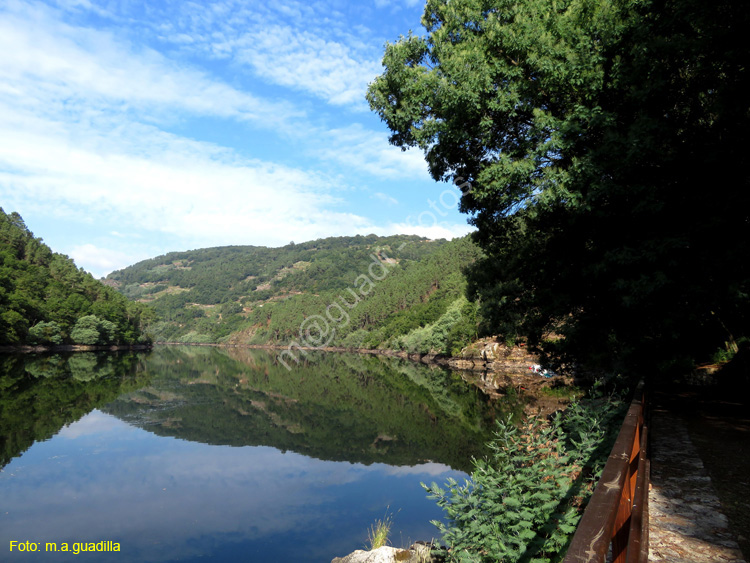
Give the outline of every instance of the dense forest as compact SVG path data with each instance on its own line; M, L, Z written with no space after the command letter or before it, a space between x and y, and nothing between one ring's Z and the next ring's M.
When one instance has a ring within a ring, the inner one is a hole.
M54 252L28 229L19 213L6 214L0 207L0 344L12 344L53 345L69 343L91 345L131 344L148 342L143 329L152 316L150 310L142 305L128 300L81 269L67 256Z
M105 281L128 297L152 305L160 319L150 327L156 340L199 343L222 342L261 344L287 344L292 342L312 346L342 346L356 348L394 348L417 352L450 352L458 350L477 335L477 305L464 298L466 286L463 270L480 256L479 250L467 239L430 241L414 236L369 236L329 238L277 248L233 246L172 253L139 263L109 275Z

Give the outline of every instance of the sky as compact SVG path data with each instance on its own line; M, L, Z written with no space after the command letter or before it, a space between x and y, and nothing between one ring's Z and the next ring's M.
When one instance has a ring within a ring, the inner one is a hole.
M31 231L57 252L66 254L97 277L147 258L174 251L224 245L277 246L331 236L363 234L417 234L431 238L453 238L472 230L457 208L457 188L432 180L420 150L402 151L388 143L389 131L365 101L366 86L380 73L384 44L410 32L425 33L420 23L424 0L383 0L299 2L291 0L258 1L52 0L47 2L0 0L0 208L20 213Z

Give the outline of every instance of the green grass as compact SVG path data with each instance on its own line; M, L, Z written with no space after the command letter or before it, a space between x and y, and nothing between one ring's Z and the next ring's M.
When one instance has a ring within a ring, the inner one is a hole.
M386 509L386 513L382 520L377 520L370 528L368 532L368 541L370 545L369 549L372 550L377 549L386 545L388 541L388 537L392 524L392 516L388 514Z
M543 387L538 391L542 394L551 397L563 399L580 399L585 393L583 390L575 386L561 385L563 386L547 387Z

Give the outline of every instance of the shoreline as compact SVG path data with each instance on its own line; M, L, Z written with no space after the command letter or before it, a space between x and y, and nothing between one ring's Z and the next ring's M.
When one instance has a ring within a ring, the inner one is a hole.
M350 353L376 355L399 358L429 365L438 365L461 371L466 371L523 375L528 374L528 367L540 362L538 354L530 352L523 346L509 346L490 339L473 343L462 356L450 356L445 354L411 353L401 350L343 347L331 346L315 347L290 344L210 343L159 341L149 344L115 345L86 345L72 344L50 345L0 345L0 354L53 353L89 352L96 351L150 351L156 346L196 346L235 349L249 349L289 351Z
M10 354L19 353L21 354L32 353L80 352L99 351L144 351L153 349L153 344L112 345L90 345L62 344L60 345L4 345L0 346L0 354Z
M477 355L455 356L449 356L444 354L410 353L400 350L339 347L332 346L318 347L277 344L196 343L170 342L160 341L153 345L178 346L200 346L226 348L271 350L291 350L365 354L399 358L430 365L439 365L462 371L491 372L499 372L522 375L528 374L528 366L539 362L539 356L521 347L511 347L495 342L489 342L477 351Z

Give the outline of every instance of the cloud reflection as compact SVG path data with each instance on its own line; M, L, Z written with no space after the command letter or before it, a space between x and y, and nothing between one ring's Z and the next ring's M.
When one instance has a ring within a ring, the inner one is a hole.
M111 431L121 430L129 427L126 423L114 417L105 414L98 410L94 410L74 423L63 426L57 435L62 438L71 439L94 434L100 434Z
M0 540L26 540L46 542L115 540L121 544L123 552L109 555L114 560L162 561L203 557L232 545L259 550L254 560L290 560L283 550L295 547L316 549L318 559L328 557L330 549L361 548L361 538L374 516L380 517L387 502L393 511L423 510L423 523L440 514L417 485L422 480L437 480L464 475L438 463L430 463L409 467L393 467L377 463L369 465L324 461L269 447L238 447L215 446L162 437L126 425L114 417L93 411L49 441L36 444L28 453L12 462L0 476L0 495L4 500L0 523ZM400 532L417 540L412 529Z

